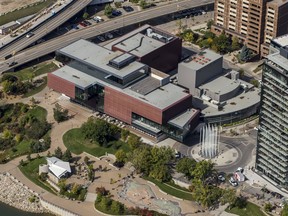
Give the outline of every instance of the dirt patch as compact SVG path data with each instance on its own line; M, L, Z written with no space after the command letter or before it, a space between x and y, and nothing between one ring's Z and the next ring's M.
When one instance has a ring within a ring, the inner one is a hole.
M0 14L4 13L9 12L17 8L20 8L26 5L32 4L33 3L41 1L39 0L0 0Z

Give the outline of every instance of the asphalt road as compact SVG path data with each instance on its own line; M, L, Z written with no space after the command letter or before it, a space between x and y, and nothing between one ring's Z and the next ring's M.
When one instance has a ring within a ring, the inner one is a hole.
M92 0L84 0L78 1L80 0L72 2L68 5L60 12L59 12L48 20L48 21L42 24L41 24L33 30L34 35L29 38L26 37L26 34L16 39L0 49L0 59L2 59L6 56L22 50L32 44L46 35L64 23L88 5L91 1Z
M88 27L63 35L40 44L27 49L17 54L13 58L13 60L9 59L1 63L0 64L0 74L10 69L9 68L8 63L12 61L18 62L14 67L21 65L35 59L53 52L70 44L80 39L81 38L85 39L89 39L102 34L108 32L130 25L140 23L144 21L175 12L177 12L179 8L191 8L209 4L211 4L215 1L211 0L186 0L161 6L149 9L128 15L122 16L117 19L112 19L108 21Z

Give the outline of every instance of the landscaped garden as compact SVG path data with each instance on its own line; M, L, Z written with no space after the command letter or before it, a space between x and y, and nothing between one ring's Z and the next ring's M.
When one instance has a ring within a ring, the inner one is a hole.
M149 181L153 183L159 187L162 191L173 196L177 197L181 199L193 201L192 193L186 189L173 186L167 183L164 183L150 177L144 177L144 179Z
M108 153L114 154L120 149L124 150L127 153L130 149L129 145L126 142L116 139L115 136L119 135L120 129L115 126L108 123L102 120L95 120L95 121L91 119L87 121L89 122L83 124L81 128L72 129L65 133L63 137L63 141L65 145L72 153L77 154L81 154L82 152L86 152L92 155L99 157Z
M103 187L100 187L96 188L97 197L95 203L95 208L100 211L107 214L116 215L142 215L161 216L165 216L165 214L158 213L158 212L146 209L136 208L128 208L123 204L117 201L112 199L110 192Z
M46 87L47 83L47 77L45 76L41 78L35 80L34 78L43 74L45 74L54 71L58 68L53 62L45 62L37 65L20 70L16 72L12 72L6 73L2 76L1 80L1 84L3 88L3 92L7 95L22 95L22 97L28 97L33 95L41 91Z
M39 178L39 165L47 163L45 158L44 157L40 157L38 158L30 159L30 162L29 160L20 165L19 168L21 171L26 177L37 185L48 191L52 193L55 193L55 191L50 187L48 183L46 183Z
M4 163L18 156L31 153L38 153L47 150L50 146L50 133L49 133L51 126L46 120L47 112L44 108L34 105L35 106L30 106L26 104L18 103L14 104L7 104L0 107L0 162Z
M228 209L226 209L227 212L235 214L241 216L265 216L265 214L261 211L260 207L250 202L247 202L246 206L242 208L236 207L231 208L230 210Z

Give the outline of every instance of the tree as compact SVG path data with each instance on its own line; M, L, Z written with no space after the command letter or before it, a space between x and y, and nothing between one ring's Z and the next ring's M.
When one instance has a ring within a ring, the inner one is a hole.
M216 47L218 52L222 53L226 53L230 47L229 41L227 36L226 36L225 32L222 32L219 36L214 38L214 44Z
M281 216L288 216L288 205L286 204L285 204L281 212Z
M152 177L157 180L162 182L166 182L170 180L171 180L172 176L171 175L171 170L167 165L159 163L158 163L154 165L149 175L151 177Z
M87 122L83 123L81 127L81 131L82 131L85 137L85 138L90 139L96 142L101 146L102 146L106 147L109 141L113 140L115 135L118 133L118 130L117 130L104 120L92 118L89 118Z
M29 153L26 158L28 161L31 161L31 155Z
M129 146L133 149L136 149L137 148L142 144L141 137L138 136L133 134L130 134L129 138L128 136L128 140L127 142Z
M25 163L22 158L19 163L20 166L24 166L25 164Z
M227 208L231 209L235 203L237 197L236 195L236 191L232 189L227 189L223 191L223 194L220 200L221 204L223 205L227 203L229 204L229 207Z
M207 23L207 29L210 30L212 25L214 24L214 21L213 20L209 20Z
M122 7L122 3L120 2L114 2L115 7L117 8L121 8Z
M86 19L90 16L89 15L87 12L85 12L82 17L84 18L82 19Z
M145 9L147 6L147 2L144 0L140 0L139 5L142 9Z
M48 174L46 173L42 173L39 175L39 179L44 182L47 180L48 176Z
M237 197L234 203L234 206L240 208L245 208L247 204L247 199L245 197L241 196Z
M239 57L241 61L246 62L250 60L253 56L253 52L245 45L244 45L241 50L240 55Z
M112 7L110 4L107 4L104 9L104 13L107 17L111 17L112 15L113 8Z
M85 164L88 165L89 161L90 160L88 156L85 156L84 159Z
M121 203L117 201L113 200L111 206L111 213L115 215L121 215L124 211L124 205Z
M264 211L267 212L267 213L272 211L273 209L273 207L271 203L265 203L264 207Z
M131 158L131 161L135 168L138 173L144 173L145 175L149 175L151 168L151 148L145 145L144 145L139 148L135 149L134 150L130 156L129 158Z
M243 70L242 68L238 70L239 74L239 77L242 78L243 78L245 73L244 68Z
M81 186L76 183L74 183L72 187L71 192L73 195L78 195L81 188Z
M62 160L65 161L70 162L72 158L72 155L70 150L68 149L67 148L63 155Z
M183 37L184 41L191 42L195 39L194 38L193 36L194 36L192 31L188 31L190 32L185 32Z
M130 135L130 131L126 129L122 129L121 132L121 139L125 142L126 141L128 136Z
M60 147L57 147L54 152L55 157L59 158L60 160L63 156L63 153Z
M250 83L256 87L260 86L259 85L259 81L255 79L251 79L250 82Z
M126 157L126 153L122 150L124 149L120 149L115 153L116 161L121 163L125 163Z
M63 109L57 102L55 105L55 108L53 108L54 115L54 119L59 123L60 122L62 122L68 119L69 118L68 113L68 109Z
M212 160L206 161L207 160L202 160L196 164L195 168L192 173L193 177L200 180L204 182L204 181L214 173L216 172L214 168L214 164L210 161Z
M232 38L232 42L231 47L232 51L240 49L240 45L238 37L234 36Z
M196 165L196 161L193 159L191 159L186 157L181 159L180 159L176 166L176 171L181 173L185 174L185 176L189 179L193 178L192 177L192 175L193 169L194 169Z
M88 167L88 179L89 181L93 181L94 179L94 173L93 164L89 164Z
M60 187L60 192L59 193L63 195L66 191L67 189L66 183L65 179L61 179L58 184L59 189Z

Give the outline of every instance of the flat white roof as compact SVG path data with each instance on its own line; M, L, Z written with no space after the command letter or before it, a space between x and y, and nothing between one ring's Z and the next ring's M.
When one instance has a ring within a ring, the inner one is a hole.
M120 43L114 45L114 47L115 47L126 52L128 52L136 56L141 57L155 50L164 45L166 44L158 40L156 40L143 34L139 33L135 35L134 35L129 38L128 38Z
M71 58L77 60L94 68L105 71L106 73L111 74L117 77L122 78L134 72L141 70L145 65L139 62L135 61L131 62L126 66L120 69L117 69L109 65L108 66L109 61L120 56L124 53L119 51L114 52L86 40L81 39L57 51L58 52Z
M272 40L278 44L283 47L283 46L287 46L288 44L288 34L282 36L280 36L276 38L275 38Z
M94 77L84 73L67 65L64 66L53 72L52 73L52 74L62 78L73 83L77 86L84 89L96 83L96 79Z
M148 94L144 96L128 88L122 90L124 92L129 95L141 100L154 106L162 110L163 110L185 98L190 97L190 94L186 93L184 88L182 88L171 83L169 83L156 89Z
M240 82L238 81L233 80L223 76L221 76L217 78L198 87L200 89L202 89L210 91L215 93L219 93L220 95L228 93L236 89L240 86Z
M183 128L188 124L189 124L192 119L196 116L199 111L195 109L190 109L186 111L187 112L182 113L174 118L170 120L169 121L168 123L182 129Z

